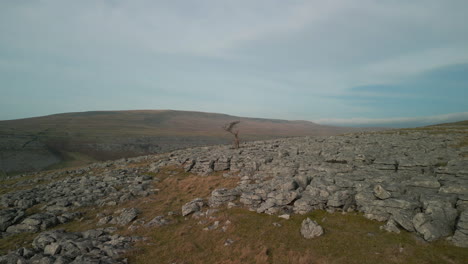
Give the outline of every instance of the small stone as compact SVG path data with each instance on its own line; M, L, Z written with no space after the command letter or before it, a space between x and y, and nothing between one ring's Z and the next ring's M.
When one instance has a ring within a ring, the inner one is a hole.
M61 246L57 243L52 243L44 247L44 253L45 255L49 255L53 256L57 254L59 254L60 250L61 250Z
M379 198L379 199L383 200L387 199L391 197L391 193L386 190L380 185L376 185L374 188L374 193L375 197Z
M226 239L225 244L224 242L224 246L229 246L234 243L234 240L230 239Z
M381 230L384 230L388 232L391 232L399 234L400 232L400 231L396 224L394 220L390 219L385 225L381 226L380 227Z
M324 231L322 227L316 222L310 219L311 218L306 218L302 223L300 232L304 238L309 239L323 235Z
M113 217L111 216L106 216L102 218L98 221L97 225L99 226L104 225L108 223L112 220Z
M288 220L290 219L290 215L288 214L284 214L277 217Z
M157 216L154 218L144 226L151 227L159 227L170 224L170 221L164 218L164 216Z

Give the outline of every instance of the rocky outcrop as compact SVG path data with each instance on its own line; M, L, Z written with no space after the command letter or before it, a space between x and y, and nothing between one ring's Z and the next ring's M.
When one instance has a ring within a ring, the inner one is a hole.
M325 209L329 211L362 211L367 218L388 223L384 228L396 232L400 229L418 233L426 240L431 241L456 234L463 234L463 229L459 225L460 213L468 209L468 178L466 153L468 148L455 147L464 137L463 133L451 133L450 136L420 131L397 132L357 134L324 138L298 138L256 142L244 144L239 151L223 146L183 150L173 152L168 164L182 164L180 160L190 160L190 166L185 167L187 171L202 175L209 174L217 169L228 171L227 175L234 173L240 178L238 187L229 190L225 189L214 190L209 200L209 204L214 207L239 199L240 203L257 212L271 214L292 213L305 214L317 209Z

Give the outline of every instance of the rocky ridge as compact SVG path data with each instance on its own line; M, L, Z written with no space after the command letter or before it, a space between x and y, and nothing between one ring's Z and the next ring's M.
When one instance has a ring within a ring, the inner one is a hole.
M13 190L1 196L0 229L2 237L28 232L39 233L30 248L21 248L0 258L0 263L17 263L19 259L26 263L110 263L125 262L118 255L132 243L143 238L112 235L114 229L99 228L82 232L50 231L51 228L70 221L79 221L82 208L111 206L157 193L152 184L159 180L149 174L167 166L181 166L185 171L203 176L216 172L223 172L224 177L239 177L238 187L217 189L212 192L211 197L199 198L188 203L182 209L183 216L196 213L206 206L215 207L240 204L259 213L284 215L303 214L319 209L330 211L360 211L368 218L384 222L383 229L396 232L402 229L416 233L426 240L431 241L447 237L457 246L468 247L467 217L468 213L468 148L460 144L465 138L466 131L462 130L449 135L424 131L417 131L353 134L343 136L295 138L244 143L240 149L232 149L227 146L204 147L181 150L162 155L148 156L95 164L81 169L49 173L40 178L16 177L18 181L12 184L2 183L2 187ZM138 209L128 208L118 212L118 216L100 216L100 224L133 225L138 221ZM145 226L161 226L171 223L162 216L157 216ZM130 166L143 160L152 165L144 167ZM37 244L41 237L48 243Z

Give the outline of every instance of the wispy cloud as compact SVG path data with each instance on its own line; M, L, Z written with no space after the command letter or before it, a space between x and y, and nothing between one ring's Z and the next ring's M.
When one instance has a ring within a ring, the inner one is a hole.
M0 1L0 77L2 90L9 89L0 99L0 118L14 118L14 111L2 109L9 102L17 102L18 117L24 117L24 113L63 112L114 105L113 110L124 106L135 108L170 108L175 109L202 108L206 111L273 118L306 119L362 117L367 118L434 115L468 111L467 106L460 99L465 95L460 87L467 84L468 74L456 80L444 77L432 78L439 68L468 64L468 29L466 25L467 1L449 1L427 0L406 1L348 0L326 1L238 0L162 1L140 0L129 1L57 0L37 1ZM59 95L63 105L42 96L44 108L23 103L25 96L34 101L39 93ZM78 107L77 94L93 96L93 104L84 102ZM439 99L443 90L448 91L447 99ZM107 102L109 94L113 95L112 102ZM368 87L361 91L352 87Z
M314 121L321 124L344 126L367 127L392 127L396 128L401 127L414 127L437 124L447 123L468 120L468 112L461 113L454 113L442 115L429 116L421 117L407 117L385 118L367 118L327 119L321 119Z

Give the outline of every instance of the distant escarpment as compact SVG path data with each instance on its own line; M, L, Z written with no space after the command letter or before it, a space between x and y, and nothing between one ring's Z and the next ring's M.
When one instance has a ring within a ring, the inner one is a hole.
M227 115L196 112L156 110L152 111L103 111L59 114L48 116L0 122L0 170L7 173L31 171L54 167L64 167L92 162L166 152L190 147L221 144L229 144L231 140L230 136L221 129L223 125L234 120L240 120L239 128L241 140L246 141L298 136L313 136L334 135L347 132L358 131L363 129L324 126L304 121L292 121L236 117Z

